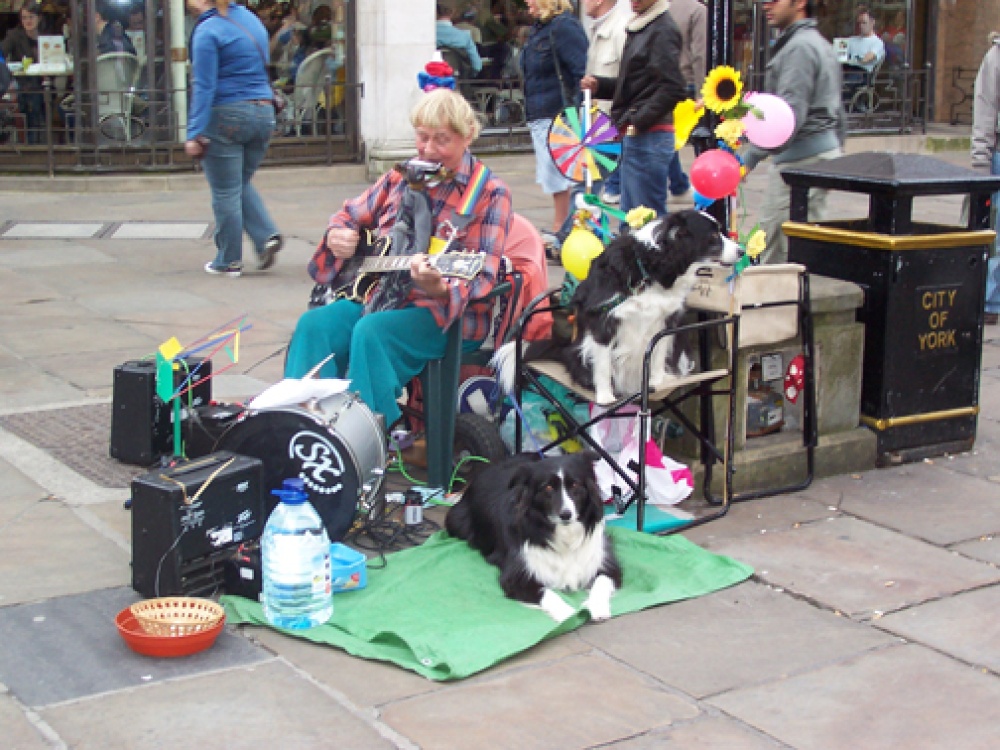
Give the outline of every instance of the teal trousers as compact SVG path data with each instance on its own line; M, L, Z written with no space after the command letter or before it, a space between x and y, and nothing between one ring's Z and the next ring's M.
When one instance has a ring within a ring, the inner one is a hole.
M374 412L384 415L388 427L402 415L397 402L405 385L423 370L427 362L443 356L446 342L445 332L439 327L428 309L417 307L383 311L363 316L363 304L346 300L340 300L329 305L309 310L300 317L291 341L284 376L300 378L331 353L335 357L320 370L320 377L331 378L347 377L351 380L350 390L355 391Z

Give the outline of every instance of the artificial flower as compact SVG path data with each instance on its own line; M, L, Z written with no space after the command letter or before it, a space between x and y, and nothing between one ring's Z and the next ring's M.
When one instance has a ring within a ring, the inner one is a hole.
M685 146L693 130L703 115L704 107L699 105L693 100L688 99L680 102L676 105L673 113L675 134L675 150L679 150Z
M656 213L653 209L643 206L639 206L630 210L626 215L626 222L633 230L637 230L641 228L656 217Z
M729 66L718 66L710 71L706 78L702 88L702 97L706 106L715 113L722 114L739 105L741 100L742 86L740 75L735 69Z
M726 142L729 147L736 150L740 145L742 137L745 131L742 121L738 119L726 120L719 123L715 130L716 137Z
M764 230L759 228L752 233L746 242L746 255L752 258L757 258L763 251L766 247L766 234Z

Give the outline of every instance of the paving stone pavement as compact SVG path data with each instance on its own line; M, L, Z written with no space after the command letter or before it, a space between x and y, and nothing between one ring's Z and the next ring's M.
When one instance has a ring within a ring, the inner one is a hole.
M78 424L82 414L106 420L114 365L149 353L169 335L186 342L246 312L253 326L241 340L239 365L213 380L216 399L256 394L282 374L280 353L312 287L304 266L332 211L365 186L359 167L265 171L257 181L288 241L273 270L233 280L206 276L200 268L212 254L209 194L200 175L122 179L120 189L58 179L50 192L0 191L0 619L0 744L12 748L280 747L285 748L747 748L994 748L1000 687L1000 457L1000 334L987 328L981 376L981 411L976 449L968 454L818 481L802 492L737 505L725 518L690 531L690 540L753 565L757 573L744 584L706 596L582 627L462 682L438 684L386 664L369 662L262 628L230 629L225 647L204 662L172 663L133 656L119 640L110 621L116 607L136 597L130 590L130 519L120 476L97 482L108 437L97 428L62 446L31 437L30 422ZM513 189L515 208L546 229L552 206L534 185L532 158L513 155L488 160ZM947 197L917 203L926 220L957 223L961 200ZM834 216L857 217L867 210L864 196L833 194ZM919 142L851 139L850 150L919 150ZM765 176L753 173L742 195L753 218ZM964 165L966 154L944 153L937 158Z

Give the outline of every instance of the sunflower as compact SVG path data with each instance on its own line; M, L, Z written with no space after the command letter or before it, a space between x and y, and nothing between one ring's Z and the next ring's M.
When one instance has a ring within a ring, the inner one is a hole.
M687 142L691 133L701 118L705 107L700 107L692 100L688 99L680 102L676 105L674 111L675 143L675 149L680 150Z
M740 146L740 142L745 130L742 121L738 119L723 120L716 128L715 133L716 137L726 142L729 147L735 149Z
M729 66L718 66L708 73L702 88L702 96L706 106L711 110L719 114L723 114L739 104L742 91L742 84L739 73L733 68Z

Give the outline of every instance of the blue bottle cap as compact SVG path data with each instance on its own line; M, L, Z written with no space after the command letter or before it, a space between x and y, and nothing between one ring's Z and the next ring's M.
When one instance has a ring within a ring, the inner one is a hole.
M282 481L282 489L289 490L294 490L304 492L305 488L304 482L301 478L296 477L292 478L287 478Z
M303 491L292 489L276 489L271 491L271 494L277 496L282 503L293 505L304 504L308 499L308 495Z

